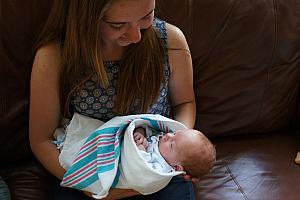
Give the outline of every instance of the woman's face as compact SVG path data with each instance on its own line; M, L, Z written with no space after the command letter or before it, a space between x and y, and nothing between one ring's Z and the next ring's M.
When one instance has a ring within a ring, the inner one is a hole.
M101 20L100 25L100 32L104 47L109 46L120 46L122 47L127 46L133 43L138 43L141 39L141 30L149 28L152 24L154 16L155 0L115 0L111 5Z

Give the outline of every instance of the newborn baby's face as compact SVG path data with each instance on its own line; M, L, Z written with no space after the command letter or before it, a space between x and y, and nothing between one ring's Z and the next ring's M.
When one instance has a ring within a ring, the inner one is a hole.
M184 143L186 140L186 136L184 132L185 131L178 131L174 133L167 133L160 138L159 143L159 150L161 154L168 163L169 165L174 166L178 165L179 163L180 158L181 154L180 153L184 145Z
M174 133L168 133L164 135L160 138L159 145L159 150L161 154L168 163L170 165L174 167L177 165L182 165L181 161L183 161L185 156L190 151L186 151L191 147L194 146L198 146L195 144L201 144L201 137L199 137L199 131L192 129L184 129L186 130L181 130L177 131Z

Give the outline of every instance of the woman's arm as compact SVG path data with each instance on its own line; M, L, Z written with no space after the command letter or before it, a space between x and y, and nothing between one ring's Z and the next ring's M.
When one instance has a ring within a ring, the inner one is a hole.
M32 68L30 92L30 108L29 131L30 144L34 154L47 170L60 179L62 179L65 170L60 165L58 160L59 152L56 147L52 142L53 134L59 123L60 116L59 89L59 72L61 59L60 54L60 48L58 43L52 43L42 47L37 51Z
M38 50L34 60L31 77L30 106L30 120L29 135L32 151L45 168L58 178L62 180L65 170L60 165L58 160L59 152L56 147L52 142L53 134L56 128L58 127L60 118L59 85L59 76L61 60L59 44L52 43L43 47ZM123 198L140 194L132 190L116 189L111 189L107 198L107 200L112 199ZM85 194L91 197L91 193L85 192Z
M193 74L192 61L190 51L188 45L184 36L180 29L170 24L166 24L167 31L168 37L168 45L169 49L168 51L170 67L171 67L171 73L169 85L170 90L170 94L172 106L172 111L174 119L183 123L189 128L193 128L194 126L196 114L196 108L194 92L193 85Z

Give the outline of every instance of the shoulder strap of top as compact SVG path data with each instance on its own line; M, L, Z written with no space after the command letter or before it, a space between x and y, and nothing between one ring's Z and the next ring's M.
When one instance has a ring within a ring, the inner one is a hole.
M166 22L157 18L154 18L153 25L153 26L159 34L159 36L161 39L165 49L165 67L164 74L167 82L168 82L171 72L169 63L168 50L167 33L166 26Z
M166 26L166 22L157 18L154 18L153 25L155 29L156 29L159 34L159 35L162 40L165 47L166 49L167 47L167 35Z

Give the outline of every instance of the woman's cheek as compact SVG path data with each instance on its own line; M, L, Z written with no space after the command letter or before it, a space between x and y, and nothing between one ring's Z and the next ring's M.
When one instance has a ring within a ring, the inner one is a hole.
M141 29L147 29L151 27L152 25L152 19L151 21L143 23L141 26Z
M121 32L117 31L113 31L105 30L107 31L103 31L103 37L109 40L114 40L119 38L122 34Z
M113 40L119 38L122 34L120 30L114 30L106 25L100 25L100 33L101 37L105 40Z

